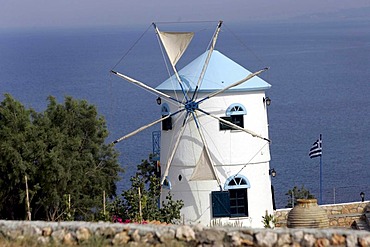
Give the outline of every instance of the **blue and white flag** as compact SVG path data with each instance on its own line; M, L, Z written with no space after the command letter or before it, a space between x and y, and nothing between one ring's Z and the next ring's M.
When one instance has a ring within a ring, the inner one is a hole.
M321 135L320 133L320 138L316 141L315 141L310 150L309 154L310 158L313 158L318 157L322 155L322 140Z

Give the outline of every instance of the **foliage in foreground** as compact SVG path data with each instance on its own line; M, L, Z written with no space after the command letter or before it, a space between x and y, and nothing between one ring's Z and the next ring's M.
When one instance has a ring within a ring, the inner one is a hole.
M156 161L151 160L149 156L150 161L144 160L138 165L136 174L130 179L131 183L130 189L122 191L122 198L118 198L113 202L112 207L113 214L118 218L132 222L153 221L157 221L169 223L173 223L181 218L180 211L183 206L182 200L173 200L170 193L166 196L166 200L162 202L159 208L161 187L160 184L160 167L158 166Z
M297 199L315 199L315 196L311 194L309 190L303 187L305 186L303 184L301 188L299 188L296 186L294 186L294 188L288 191L285 195L289 196L288 197L287 205L284 207L288 208L291 208L295 205L297 205ZM293 204L294 201L294 205Z
M268 214L267 210L265 213L265 216L262 216L262 222L264 226L264 228L274 228L276 223L277 223L277 219L275 218L274 214Z
M49 97L47 109L42 113L38 113L31 109L27 109L7 93L0 105L0 199L0 218L7 219L24 220L26 216L26 192L25 175L28 179L29 197L32 220L46 220L50 221L63 220L90 220L94 219L96 211L101 210L103 190L110 199L115 195L116 187L115 183L119 178L117 173L121 170L117 161L118 154L112 146L103 144L108 133L104 118L97 115L96 107L85 102L76 100L66 96L64 104L57 104L55 97Z

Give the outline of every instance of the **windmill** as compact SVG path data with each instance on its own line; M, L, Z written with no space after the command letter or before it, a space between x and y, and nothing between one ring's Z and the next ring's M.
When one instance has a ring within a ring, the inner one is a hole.
M210 214L210 205L228 195L230 200L230 192L225 185L234 183L244 189L249 188L249 184L243 176L239 176L241 172L257 154L252 155L247 152L251 159L246 162L240 162L231 169L222 169L223 163L232 163L231 158L226 162L222 162L223 156L219 150L223 148L218 141L213 141L207 129L209 125L215 126L238 133L238 138L243 138L240 134L249 136L248 143L253 139L258 139L258 149L252 148L253 153L261 153L266 150L266 145L271 141L263 134L267 134L267 128L263 130L261 134L246 128L232 117L240 122L239 113L244 111L244 106L232 103L228 109L231 117L221 117L212 107L215 101L228 100L220 97L241 88L244 83L251 81L253 90L257 90L258 94L253 94L253 98L262 96L265 103L264 93L260 92L270 86L257 76L264 72L267 68L251 73L235 63L219 52L215 48L222 24L220 20L216 28L207 51L179 71L176 67L177 63L186 50L194 35L193 32L162 32L153 22L153 26L170 63L173 73L171 77L156 88L151 87L144 83L119 72L111 70L112 73L129 82L153 93L167 102L162 107L162 117L118 139L114 143L120 142L158 123L170 122L169 127L161 130L165 138L162 138L161 159L162 172L161 177L161 185L166 188L170 184L169 175L171 167L174 167L176 176L178 189L171 191L178 197L185 200L185 212L189 217L189 222L203 221L207 224L212 218ZM215 87L212 83L218 80L212 76L222 73L219 71L233 71ZM220 217L230 217L233 211L217 214L218 209L212 208L213 218ZM248 209L245 205L237 207L235 216L239 215L244 210L243 216L249 216ZM269 154L268 157L256 163L264 163L263 169L268 168ZM188 197L182 198L184 186L191 192ZM201 192L194 188L194 184L201 185L206 189ZM212 200L196 199L208 194L208 198L212 191ZM265 204L271 205L271 194L267 194L269 198ZM187 186L181 185L180 181L187 181ZM204 204L208 205L206 212L202 209ZM263 187L269 187L271 183L267 182ZM271 211L271 207L267 205L266 210ZM221 198L215 191L221 192ZM243 198L248 195L244 191ZM197 212L191 216L193 210ZM227 177L230 172L234 174ZM172 122L176 123L174 128ZM235 173L236 169L241 170ZM230 207L230 203L225 207Z

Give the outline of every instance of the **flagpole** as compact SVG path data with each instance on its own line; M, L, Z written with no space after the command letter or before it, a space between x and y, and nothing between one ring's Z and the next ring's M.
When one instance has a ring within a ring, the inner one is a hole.
M320 190L319 194L320 192L319 199L319 204L322 205L322 181L323 183L322 178L322 169L323 171L322 166L322 154L321 152L320 159L320 184L319 188ZM322 136L320 133L320 137L321 147L322 149Z
M319 204L322 205L322 154L320 157L320 197L319 201L320 200Z
M320 156L320 160L319 177L319 204L322 204L322 187L323 180L322 175L323 171L322 162L322 135L321 133L319 139L315 142L313 144L310 150L309 154L310 158L314 158Z

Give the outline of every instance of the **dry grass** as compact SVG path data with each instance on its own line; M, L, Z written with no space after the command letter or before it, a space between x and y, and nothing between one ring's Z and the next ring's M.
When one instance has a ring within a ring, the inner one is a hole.
M0 237L0 246L3 247L37 247L42 246L51 247L72 246L52 241L46 244L42 244L38 242L36 237L27 237L15 239L10 239L2 237ZM87 241L74 245L87 247L89 246L94 247L96 246L99 247L111 246L110 241L104 238L93 237Z
M1 237L0 240L0 246L5 247L36 247L41 245L38 243L36 238L21 238L13 240L6 238Z

